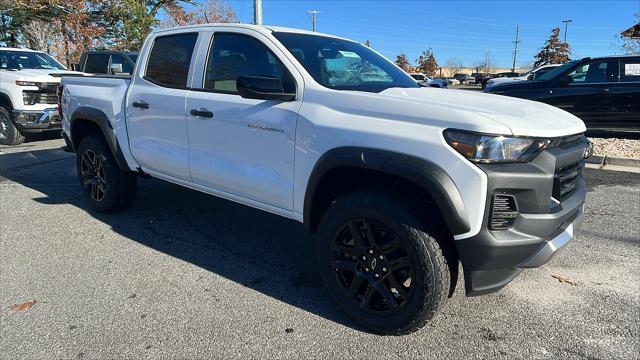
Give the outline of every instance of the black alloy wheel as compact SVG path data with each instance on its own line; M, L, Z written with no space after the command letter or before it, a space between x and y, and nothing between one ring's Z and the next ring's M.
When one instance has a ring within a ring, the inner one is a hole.
M83 185L93 200L100 202L105 198L107 183L105 179L104 169L100 158L93 150L87 149L82 155L80 167Z
M332 242L332 265L335 270L335 276L345 295L365 311L377 314L389 314L397 311L405 305L412 295L414 286L412 279L414 272L414 265L407 250L398 236L393 231L383 224L372 219L353 219L337 232Z

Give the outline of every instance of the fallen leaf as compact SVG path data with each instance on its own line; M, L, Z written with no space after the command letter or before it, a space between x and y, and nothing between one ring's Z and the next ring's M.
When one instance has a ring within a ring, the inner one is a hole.
M577 285L576 282L575 282L568 277L560 275L554 274L551 275L551 276L556 279L560 282L563 283L567 283L571 285L575 286Z
M28 310L37 302L36 300L32 300L24 303L18 304L13 304L9 306L10 309L16 311L23 311Z

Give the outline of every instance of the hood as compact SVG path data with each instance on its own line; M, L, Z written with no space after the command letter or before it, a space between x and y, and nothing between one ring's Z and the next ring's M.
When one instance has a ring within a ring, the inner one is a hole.
M509 128L513 135L523 136L556 137L580 133L586 131L583 121L568 112L543 103L511 97L489 94L467 90L447 90L428 88L390 88L378 94L389 100L409 100L422 105L426 114L433 113L435 109L446 117L456 117L460 120L471 123L467 129L479 131L491 132L494 126L482 126L478 130L478 124L490 119Z
M64 74L82 74L79 72L68 70L39 69L23 69L16 71L3 71L3 76L11 77L15 80L20 80L40 82L60 82L60 76ZM58 75L56 76L52 76L49 74Z

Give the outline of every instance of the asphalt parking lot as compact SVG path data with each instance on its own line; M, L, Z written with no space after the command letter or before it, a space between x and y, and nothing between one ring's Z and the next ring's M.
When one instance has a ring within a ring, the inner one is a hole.
M460 283L456 295L432 323L417 333L401 337L382 337L364 332L337 309L322 287L314 269L311 247L312 239L299 224L281 218L157 180L140 180L137 200L128 212L106 215L90 212L77 182L73 155L60 151L63 141L49 139L0 150L0 359L45 358L344 358L349 357L377 359L414 357L440 359L458 358L551 359L561 358L616 359L638 358L640 347L640 174L587 169L588 196L585 222L574 241L546 267L526 271L503 291L482 297L464 298Z

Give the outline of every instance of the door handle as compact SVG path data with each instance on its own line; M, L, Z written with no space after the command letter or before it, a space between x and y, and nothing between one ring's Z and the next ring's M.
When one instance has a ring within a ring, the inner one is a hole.
M213 118L213 113L205 108L199 108L197 109L192 109L190 110L190 114L193 116L200 117Z
M606 92L610 92L611 89L609 88L604 88L603 91Z
M142 101L135 101L132 103L133 107L135 107L145 109L149 109L149 105L147 102L140 100Z

